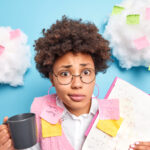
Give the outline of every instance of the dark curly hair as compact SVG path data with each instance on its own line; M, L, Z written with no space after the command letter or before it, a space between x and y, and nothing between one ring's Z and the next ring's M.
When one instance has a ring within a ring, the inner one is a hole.
M57 20L55 25L54 23L48 30L43 29L42 34L43 32L43 37L41 37L37 40L35 41L35 45L34 45L36 52L35 58L36 64L36 66L39 71L44 77L49 78L49 73L53 73L53 65L58 58L68 52L78 53L78 52L90 54L94 62L96 73L100 71L105 72L108 67L108 63L111 59L110 58L110 50L108 41L103 38L98 32L98 28L92 23L88 22L86 23L82 22L82 19L77 20L73 20L68 18L65 16L63 16L61 21Z

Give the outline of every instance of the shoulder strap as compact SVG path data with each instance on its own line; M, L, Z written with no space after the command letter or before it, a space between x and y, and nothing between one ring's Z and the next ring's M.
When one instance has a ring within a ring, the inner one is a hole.
M36 118L37 132L37 142L39 142L40 144L41 138L41 130L40 117L39 117L44 106L44 104L49 103L53 103L51 104L56 105L56 94L54 95L45 95L47 96L38 97L34 98L33 103L32 103L30 111L36 114Z

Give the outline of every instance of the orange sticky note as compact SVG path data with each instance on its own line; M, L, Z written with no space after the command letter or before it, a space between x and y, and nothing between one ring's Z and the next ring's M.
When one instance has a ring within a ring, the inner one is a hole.
M54 124L52 124L43 119L41 119L42 133L42 137L46 138L46 137L61 136L62 135L62 131L61 124L60 123Z
M123 121L123 117L122 119L121 116L119 120L99 120L98 125L97 123L97 128L108 134L113 137L116 136L119 129Z

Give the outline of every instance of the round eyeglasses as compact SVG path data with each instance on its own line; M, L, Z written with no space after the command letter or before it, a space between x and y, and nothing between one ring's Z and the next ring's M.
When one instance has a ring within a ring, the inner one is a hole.
M95 70L91 68L86 68L82 70L80 74L81 75L74 75L69 71L67 70L63 71L59 71L56 75L53 71L53 73L57 79L59 83L59 84L63 85L67 85L71 83L74 77L80 77L80 80L84 83L88 84L95 80Z

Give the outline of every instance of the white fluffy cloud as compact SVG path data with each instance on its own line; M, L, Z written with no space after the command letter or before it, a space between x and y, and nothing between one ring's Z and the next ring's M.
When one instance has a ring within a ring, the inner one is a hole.
M9 27L0 27L0 83L7 84L11 84L9 85L14 86L23 85L23 77L26 71L30 66L30 58L31 54L30 53L30 49L28 45L27 44L27 36L20 30L19 29L13 30Z
M110 15L110 17L108 23L105 28L104 37L110 41L110 46L112 49L112 53L119 61L121 67L124 68L130 69L131 67L138 66L143 66L147 67L150 66L150 15L150 0L125 0L120 4L116 6L120 6L125 8L124 9L120 14L116 14ZM138 14L140 15L139 20L139 24L127 24L126 21L126 17L129 15L136 15L134 14ZM135 40L138 40L142 42L142 43L138 42L137 44L141 44L139 46L135 44ZM142 41L143 38L143 42Z

